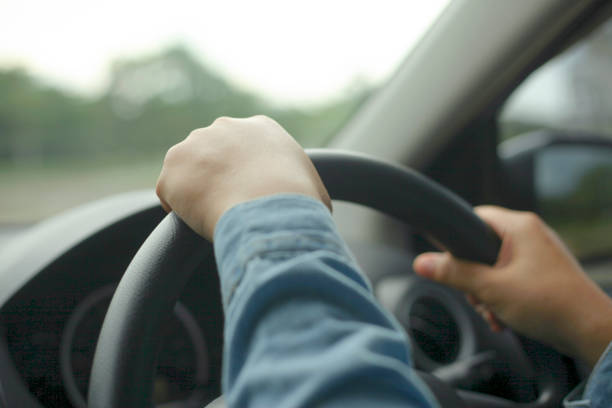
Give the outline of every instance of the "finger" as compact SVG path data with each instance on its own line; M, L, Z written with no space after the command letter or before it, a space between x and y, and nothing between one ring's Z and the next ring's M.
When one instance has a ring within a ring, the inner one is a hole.
M481 303L474 306L474 310L481 316L484 318L482 319L486 319L486 314L488 310L488 308L483 304Z
M483 313L483 317L488 324L492 331L497 332L501 332L505 327L505 326L492 311L487 308Z
M490 310L488 306L483 303L475 296L471 294L467 294L466 297L467 300L473 308L483 319L489 326L491 330L495 332L499 332L503 330L505 326L500 320L495 313Z
M515 229L526 224L540 224L541 222L538 216L531 212L517 211L495 206L486 205L475 207L474 210L478 216L482 218L486 223L492 227L499 236L503 239L507 232Z
M465 295L466 299L471 306L476 307L476 306L481 304L482 302L473 294L469 293Z
M165 201L160 198L160 203L162 207L165 212L169 213L173 210L172 209Z
M458 260L448 253L431 253L420 254L413 262L413 267L415 271L419 275L437 282L471 294L477 295L478 289L486 278L491 268L482 264L471 262Z
M521 213L500 207L488 205L478 206L473 209L479 217L486 223L502 238L504 237L508 225L512 225L516 220L517 215Z
M170 205L163 199L163 186L162 177L160 174L160 177L157 182L156 187L156 195L157 195L161 205L164 210L168 213L172 211L172 209Z

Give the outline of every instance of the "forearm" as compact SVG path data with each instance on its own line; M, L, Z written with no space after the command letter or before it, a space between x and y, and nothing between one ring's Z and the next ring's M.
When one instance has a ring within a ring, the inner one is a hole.
M233 209L221 219L215 234L215 248L220 272L226 315L226 341L224 369L224 389L230 406L431 406L433 399L411 370L408 344L404 334L392 317L378 306L367 284L337 233L327 210L314 200L285 196L248 203Z
M586 363L592 368L600 358L612 340L612 300L597 286L592 281L589 285L585 285L589 290L584 293L577 293L565 315L565 326L561 326L566 329L565 337L570 339L571 347L570 354L577 357Z

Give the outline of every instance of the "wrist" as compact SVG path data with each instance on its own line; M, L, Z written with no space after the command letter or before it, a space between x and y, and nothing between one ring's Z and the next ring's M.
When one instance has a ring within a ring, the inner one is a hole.
M573 347L575 355L586 363L592 368L597 362L604 351L612 340L612 301L604 292L597 288L598 293L594 293L589 302L583 304L581 316L576 316L576 331L574 334L575 343Z

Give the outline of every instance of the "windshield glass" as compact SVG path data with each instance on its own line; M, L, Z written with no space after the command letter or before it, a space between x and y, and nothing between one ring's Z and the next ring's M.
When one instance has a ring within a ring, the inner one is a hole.
M448 0L420 2L379 1L375 2L325 1L294 2L278 1L157 2L143 1L114 1L99 2L22 0L0 5L3 22L0 32L0 208L0 224L28 224L78 204L118 192L154 187L165 151L195 128L209 125L218 115L241 117L265 113L280 122L305 147L325 145L365 98L383 84L446 5Z
M532 73L511 95L502 110L499 121L502 141L531 131L553 129L577 137L591 135L603 137L612 137L612 19L610 19L592 33Z

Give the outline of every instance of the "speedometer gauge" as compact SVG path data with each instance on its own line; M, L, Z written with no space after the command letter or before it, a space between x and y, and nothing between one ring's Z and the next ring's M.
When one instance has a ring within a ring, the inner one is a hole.
M185 306L178 302L175 307L173 315L161 333L162 341L153 387L153 398L156 406L189 407L201 407L208 397L207 386L209 376L207 348L203 334L194 317ZM76 307L68 320L63 333L60 354L60 363L62 379L68 396L73 405L78 408L86 408L86 397L96 344L104 318L116 286L109 285L90 294Z

